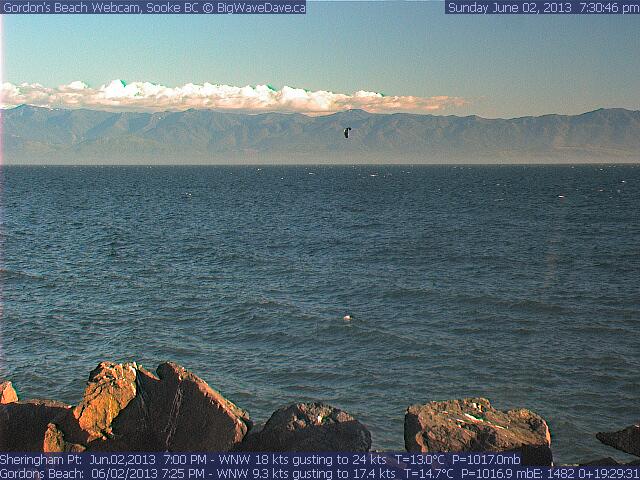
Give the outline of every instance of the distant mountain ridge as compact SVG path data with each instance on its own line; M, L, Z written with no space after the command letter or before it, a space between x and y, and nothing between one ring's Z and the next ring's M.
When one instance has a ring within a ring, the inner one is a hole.
M360 110L352 110L319 117L279 113L246 114L199 110L175 112L147 113L52 109L25 105L2 111L4 163L159 163L163 164L218 163L431 163L549 162L553 163L601 161L640 162L640 111L621 109L601 109L579 115L549 115L508 119L487 119L476 116L461 117L406 114L373 114ZM346 126L352 127L349 140L342 133Z

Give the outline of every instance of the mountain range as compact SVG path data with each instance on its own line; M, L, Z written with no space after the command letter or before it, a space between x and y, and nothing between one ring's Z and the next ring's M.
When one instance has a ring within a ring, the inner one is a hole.
M374 114L359 110L351 110L324 116L280 113L245 114L200 110L153 113L53 109L24 105L1 111L4 164L134 164L271 163L503 163L640 162L640 112L623 109L601 109L579 115L549 115L508 119L487 119L476 116L444 116L405 114ZM345 139L342 130L351 126L350 138Z

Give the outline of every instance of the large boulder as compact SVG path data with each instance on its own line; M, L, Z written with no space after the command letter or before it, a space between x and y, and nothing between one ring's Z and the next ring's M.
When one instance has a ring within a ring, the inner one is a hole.
M18 401L18 397L10 381L4 381L0 383L0 404L6 404L16 402Z
M89 377L82 400L71 410L53 419L47 430L43 449L49 452L66 451L68 445L76 445L86 448L102 450L110 449L117 450L121 447L126 448L127 444L114 428L115 421L138 394L137 381L139 367L134 363L117 364L110 362L103 362L90 372Z
M55 418L62 416L71 411L71 407L60 402L45 400L31 400L4 404L0 405L0 451L25 452L40 452L43 448L43 439L49 423Z
M213 389L205 382L182 367L173 363L163 363L157 369L159 381L153 394L148 396L148 410L151 414L149 420L160 444L160 448L175 451L226 451L231 449L242 440L251 426L248 414Z
M607 445L622 451L636 456L640 456L640 423L628 427L622 430L613 432L600 432L596 434L597 439Z
M366 427L349 414L337 408L321 403L299 403L279 408L259 431L250 432L243 443L238 446L237 450L248 451L297 451L304 452L335 451L368 452L371 446L371 435Z
M88 450L119 451L222 451L229 450L242 440L251 425L247 414L210 387L202 380L182 367L172 363L162 363L157 370L157 377L134 363L118 364L103 361L90 375L83 399L72 411L53 421L48 433L47 447L51 450L82 447Z
M518 409L506 411L499 411L493 408L488 400L483 398L467 398L467 399L438 402L410 406L406 411L404 434L406 451L427 452L462 452L481 451L504 452L511 451L520 452L522 456L522 463L526 465L552 465L552 453L550 447L550 434L547 424L540 416L526 409Z

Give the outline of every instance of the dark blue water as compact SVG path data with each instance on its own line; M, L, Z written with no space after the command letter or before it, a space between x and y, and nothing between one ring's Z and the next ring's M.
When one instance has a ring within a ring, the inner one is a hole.
M596 430L624 427L640 417L640 166L591 166L397 167L3 167L1 375L11 378L23 397L52 397L72 403L80 398L88 372L101 360L138 360L151 369L166 358L183 364L261 421L279 406L293 401L323 400L348 410L370 427L376 448L402 449L403 411L411 403L478 395L487 396L500 408L528 407L549 420L556 459L564 463L616 453L594 440Z

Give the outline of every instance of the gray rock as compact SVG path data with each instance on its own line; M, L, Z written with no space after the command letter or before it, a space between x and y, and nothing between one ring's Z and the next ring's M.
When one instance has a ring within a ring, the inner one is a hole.
M596 434L597 439L607 445L627 453L640 457L640 424L636 424L619 431L613 432L600 432Z
M273 414L260 431L250 432L236 450L249 451L271 451L308 452L331 451L366 452L370 450L371 444L371 435L366 427L349 414L337 408L321 403L299 403L280 408Z
M520 452L522 456L522 463L526 465L552 465L552 453L550 447L550 433L546 422L538 415L526 409L517 409L506 411L499 411L493 408L488 400L483 398L467 398L467 399L428 403L423 405L413 405L408 408L405 417L405 446L407 451L430 452L462 452L481 451L504 452L509 451Z

